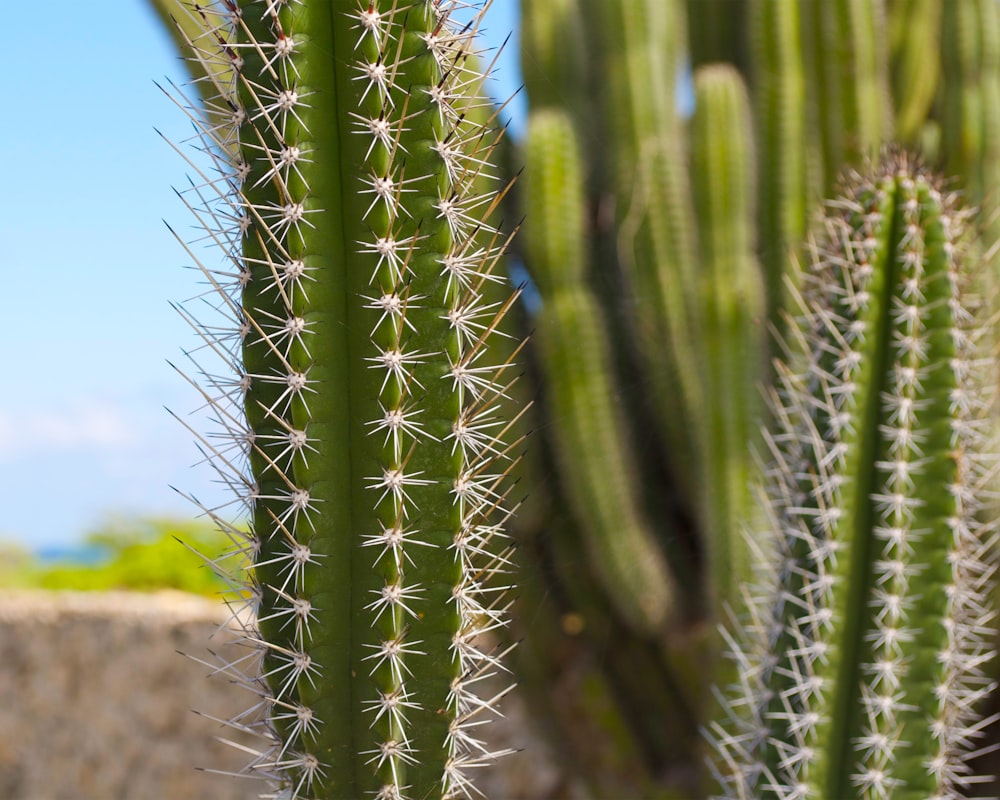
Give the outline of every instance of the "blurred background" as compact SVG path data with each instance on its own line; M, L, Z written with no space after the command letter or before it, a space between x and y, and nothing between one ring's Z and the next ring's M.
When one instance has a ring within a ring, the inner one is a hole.
M231 499L200 460L191 435L165 409L185 418L197 409L198 396L167 361L184 368L184 350L197 346L196 336L169 304L196 296L202 289L188 257L164 225L167 220L183 237L194 238L193 221L171 188L185 185L188 168L163 137L182 144L193 132L184 115L156 85L182 84L187 75L174 47L147 0L55 0L42 6L18 2L5 9L7 69L0 71L0 95L6 104L0 134L4 187L0 218L0 249L5 335L0 336L0 485L0 586L24 583L37 565L61 562L92 565L140 541L164 540L182 571L184 554L171 537L180 531L197 537L206 533L190 523L198 512L179 492L189 493L211 507ZM484 46L497 48L517 24L517 2L495 0L484 25ZM510 41L501 55L492 92L506 98L520 86L517 41ZM515 134L524 121L523 96L507 107Z

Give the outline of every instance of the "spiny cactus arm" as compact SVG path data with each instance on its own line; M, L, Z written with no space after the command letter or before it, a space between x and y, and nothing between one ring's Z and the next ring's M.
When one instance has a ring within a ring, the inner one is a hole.
M942 6L949 4L940 0L889 0L888 15L891 78L895 117L895 135L898 141L910 147L918 143L937 91L941 67L941 61L934 56L940 49Z
M812 104L811 114L818 126L816 133L822 141L823 193L831 192L836 179L846 165L859 165L863 160L877 157L881 148L892 135L887 52L879 44L886 28L884 0L832 0L825 3L800 3L808 58L807 96Z
M564 2L532 5L525 9L524 28L528 49L523 63L532 106L525 145L525 179L521 185L526 219L524 241L525 256L543 301L535 322L539 365L546 382L553 440L563 488L569 498L593 567L610 599L629 623L646 634L661 634L677 598L674 581L641 506L641 493L636 466L632 463L624 422L615 406L614 368L604 315L588 285L591 239L586 229L587 213L584 147L573 116L579 116L583 104L581 76L559 63L563 52L569 64L584 56L578 2ZM540 70L552 64L553 72Z
M712 65L699 68L694 75L695 109L691 129L692 186L701 255L699 300L703 309L702 377L706 404L698 417L703 428L701 494L702 521L710 574L708 594L716 620L721 618L722 609L733 604L745 579L749 577L749 561L741 528L748 521L754 501L750 489L753 467L750 449L760 423L759 383L763 376L765 298L761 273L754 251L754 153L750 107L743 80L733 66Z
M962 758L976 726L968 726L972 703L987 690L981 664L990 656L980 626L984 620L985 531L979 521L989 430L980 426L985 414L992 411L996 380L990 368L984 377L974 346L985 331L967 326L973 311L963 293L970 277L959 272L962 218L950 199L943 197L933 181L900 165L897 174L861 190L847 220L855 246L863 246L869 232L886 243L884 266L872 258L872 269L885 271L886 283L882 292L873 279L869 293L877 318L842 304L848 319L871 320L864 331L875 343L873 381L856 380L856 398L845 396L841 414L856 414L856 444L844 430L843 517L831 524L831 541L842 542L830 564L831 585L848 590L835 596L826 647L827 664L817 670L837 688L823 693L828 715L820 709L815 734L821 752L809 782L841 797L851 783L877 793L894 787L905 796L947 797L957 795L963 778ZM866 291L863 260L856 271L856 290ZM848 353L866 358L862 348L849 346ZM848 491L855 481L858 487L852 504Z
M349 648L330 643L345 641L352 625L351 513L351 461L342 455L350 428L347 398L349 343L340 330L346 325L345 271L319 267L318 253L339 267L354 249L344 238L338 118L312 96L336 102L335 74L316 63L334 49L333 22L312 4L271 16L261 4L246 4L234 21L236 36L230 48L239 66L234 106L242 117L238 171L246 171L239 197L243 289L240 312L245 326L242 355L250 463L253 476L252 527L259 551L254 566L255 589L260 593L258 636L263 651L262 668L274 695L274 727L286 747L265 765L272 775L288 774L296 793L323 790L342 796L359 791L353 751L356 733L349 696L340 688L351 669ZM335 402L314 398L319 382L340 390ZM317 142L327 142L331 150L321 158ZM315 615L324 612L322 628ZM321 668L327 680L316 681Z
M771 509L778 526L777 592L759 606L755 621L762 642L776 643L772 661L759 660L756 714L745 731L767 732L765 738L722 738L738 762L758 745L726 796L790 798L805 790L815 797L958 797L965 777L964 761L978 733L973 708L988 689L982 666L989 657L986 602L994 522L982 523L978 515L991 489L992 426L983 424L994 405L996 378L992 359L977 351L986 332L972 296L965 294L970 274L960 265L962 215L932 180L897 155L875 179L857 181L831 206L825 243L803 284L799 337L807 350L787 367L775 417L780 423L772 435Z
M595 700L612 703L601 711L589 704L578 712L578 725L596 725L615 747L601 762L642 797L671 796L621 766L629 760L653 752L666 759L676 759L691 742L684 734L693 730L692 710L700 700L698 679L679 685L685 678L668 653L658 653L690 611L685 598L698 596L699 588L689 573L686 581L672 572L641 504L639 475L632 458L612 377L614 369L602 322L603 313L585 279L587 258L580 149L566 112L551 107L533 111L528 127L523 191L526 203L525 254L534 271L544 301L535 318L535 341L539 365L546 378L545 403L561 487L573 512L572 537L553 532L549 545L559 553L555 570L564 578L586 624L608 629L596 643L600 650L613 649L602 661L602 676L593 675ZM635 696L630 681L642 675L658 689ZM698 663L690 650L675 660ZM597 776L595 785L607 792L606 777ZM609 699L602 696L607 681L614 691ZM593 777L595 763L589 763L585 773ZM622 713L629 724L620 728Z
M348 0L336 4L249 2L213 8L212 36L193 44L206 59L228 58L236 73L235 86L219 85L218 107L230 110L227 130L202 117L204 147L225 168L219 150L238 154L221 179L195 187L191 207L231 265L227 273L201 267L240 329L228 335L200 326L209 348L237 370L225 383L235 387L246 420L220 410L232 446L247 449L249 475L226 448L212 447L252 513L250 584L257 619L246 623L245 639L262 652L260 675L235 663L226 669L260 697L267 713L254 727L273 739L250 769L279 783L285 797L462 797L471 790L467 770L492 758L471 734L497 700L474 698L476 682L499 667L496 656L478 651L477 634L504 625L503 585L490 579L508 564L500 525L506 504L505 476L515 456L501 406L512 376L486 350L510 302L486 302L483 287L504 282L496 267L506 238L491 226L500 192L482 189L495 136L477 121L483 100L472 44L481 11L460 29L448 17L458 4L421 1L407 5Z
M625 316L641 359L643 380L649 383L652 404L674 460L680 497L695 498L698 453L689 421L700 407L697 349L692 343L698 341L695 295L696 247L687 168L686 137L676 106L676 83L679 54L684 50L684 7L680 0L626 0L614 3L587 0L588 41L596 42L595 60L602 75L602 114L608 125L604 147L606 190L613 199L615 215L614 252L627 283Z
M792 611L791 637L807 641L806 654L790 657L790 690L800 695L817 653L824 646L827 659L825 691L805 713L830 714L830 720L817 720L815 738L821 749L814 763L802 765L803 774L822 796L849 796L848 777L855 764L849 737L859 735L856 691L861 679L862 642L870 627L865 621L866 597L872 583L872 565L879 556L872 540L878 523L871 496L876 493L874 462L882 456L881 435L888 415L880 406L880 393L888 390L883 378L896 372L888 361L892 333L889 320L897 278L896 246L903 237L895 226L896 192L888 180L849 212L858 218L854 227L833 223L831 234L845 250L861 245L854 271L837 267L833 250L816 279L817 292L824 289L833 300L831 309L815 308L810 352L816 359L817 388L798 402L817 398L820 404L815 424L821 439L806 457L817 465L809 470L816 502L813 518L802 519L814 537L808 557L819 566L812 581L820 586L830 570L830 590L839 590L827 610L829 624L838 626L828 633L799 610ZM805 606L816 603L823 588L804 585ZM834 327L836 319L843 315L846 328L856 320L855 332ZM825 545L830 549L829 563L814 550ZM781 755L775 754L773 769L780 769ZM859 303L857 294L871 299ZM849 383L855 391L844 394ZM821 345L829 339L826 353Z
M811 127L807 118L806 83L799 3L782 0L751 0L749 17L753 80L752 88L758 164L758 206L759 247L766 280L768 317L777 322L784 303L784 283L789 257L804 241L809 221L809 210L820 196L818 143L807 134Z
M525 180L520 186L526 223L523 240L527 264L543 301L564 288L586 286L590 257L591 235L586 226L587 213L585 143L581 129L586 105L586 86L588 69L580 0L554 0L550 3L523 3L521 64L531 109L525 147Z

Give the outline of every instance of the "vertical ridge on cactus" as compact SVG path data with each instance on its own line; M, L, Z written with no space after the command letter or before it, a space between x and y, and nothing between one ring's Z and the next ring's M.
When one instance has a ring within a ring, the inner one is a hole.
M810 136L806 113L808 90L804 65L803 42L800 35L801 11L797 3L780 0L751 0L749 41L755 77L754 122L758 152L758 226L769 318L776 319L783 304L783 276L786 270L788 252L798 247L806 233L810 210L818 192L816 171L809 162L817 160L818 137Z
M615 256L633 300L628 310L628 329L640 358L653 401L651 405L671 449L685 468L677 471L679 490L684 497L697 497L696 475L700 456L693 427L682 423L692 409L703 407L697 357L691 343L700 340L701 328L694 286L697 273L697 247L686 160L686 131L675 104L674 89L685 47L685 5L679 0L630 0L619 4L587 0L585 21L602 67L601 96L604 106L607 143L601 146L610 162L601 189L615 199Z
M482 635L505 625L508 549L501 525L508 513L508 474L518 455L502 413L512 378L507 361L491 359L489 344L512 301L496 301L491 286L505 281L498 264L508 240L493 221L502 195L488 163L499 134L490 130L475 40L483 6L461 2L344 0L331 5L295 0L227 0L217 5L192 7L204 33L188 42L200 63L225 66L204 71L211 90L204 111L191 110L201 147L219 173L181 195L223 260L221 269L185 245L211 285L207 296L235 325L226 331L185 316L234 376L209 377L202 392L223 429L220 438L199 437L223 479L237 490L252 522L247 536L217 510L208 510L254 560L249 575L234 581L234 589L257 613L242 629L252 655L223 669L257 697L254 713L230 721L235 728L256 730L268 740L248 769L274 782L286 798L459 797L473 792L470 771L496 758L475 732L500 699L477 696L483 680L503 668ZM451 20L458 9L471 9L471 21L460 26Z
M917 143L939 84L941 61L926 56L941 49L943 0L893 0L887 6L892 85L893 89L896 135L899 141L911 146Z
M942 160L948 172L959 180L959 186L969 199L981 209L985 241L992 242L1000 235L1000 210L996 190L1000 176L1000 6L987 0L963 3L944 3L940 14L941 32L940 50L941 56L940 94L942 106L940 138ZM993 248L989 272L998 277L997 250Z
M809 72L811 112L817 123L816 133L821 140L824 193L831 191L833 183L845 164L856 166L864 159L875 158L883 144L890 140L893 128L890 105L888 59L877 38L886 27L885 0L832 0L824 4L800 3L803 25L814 46L805 51Z
M732 633L733 657L744 666L742 687L729 700L735 729L715 731L714 744L735 770L725 782L725 797L889 797L958 798L968 779L965 761L979 732L974 706L991 687L983 667L991 656L987 590L996 523L981 513L994 501L993 431L987 415L995 410L996 366L980 345L986 331L968 266L962 263L964 214L931 176L897 154L871 179L856 176L827 210L825 234L806 275L772 407L778 424L769 437L768 506L773 531L772 584L748 605L752 644Z

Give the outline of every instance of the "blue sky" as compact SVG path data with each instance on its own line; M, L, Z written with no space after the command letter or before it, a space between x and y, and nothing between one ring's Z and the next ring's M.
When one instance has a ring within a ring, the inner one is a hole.
M7 69L0 71L0 94L5 104L0 140L4 163L0 224L0 265L4 334L0 339L0 538L39 548L73 544L111 514L194 515L195 509L169 487L174 485L212 505L226 498L207 468L192 467L199 458L191 437L164 408L186 415L197 407L197 395L166 362L181 363L183 349L196 346L195 336L169 305L198 293L198 277L184 266L190 261L162 223L165 219L184 236L192 222L171 187L185 184L186 166L153 129L178 142L190 135L185 118L153 82L182 81L185 75L170 42L144 0L52 0L44 4L12 3L4 12ZM515 27L517 0L494 0L488 19L488 44L497 44ZM505 96L517 89L517 42L511 41L500 66L496 94Z

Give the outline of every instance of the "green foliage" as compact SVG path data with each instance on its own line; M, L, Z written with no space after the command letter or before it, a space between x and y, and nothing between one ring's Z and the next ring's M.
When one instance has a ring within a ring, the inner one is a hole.
M10 542L0 542L0 587L7 588L34 588L37 584L37 576L38 567L33 554L26 548L16 543Z
M227 584L207 566L204 557L220 559L229 543L215 527L207 524L166 518L116 520L85 537L83 544L88 553L88 563L56 562L42 564L26 550L5 548L0 559L0 586L7 588L88 591L124 590L145 591L172 589L207 595L219 595Z

